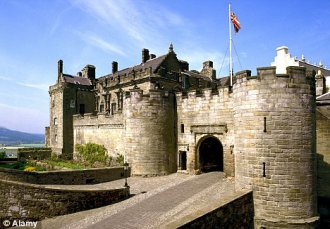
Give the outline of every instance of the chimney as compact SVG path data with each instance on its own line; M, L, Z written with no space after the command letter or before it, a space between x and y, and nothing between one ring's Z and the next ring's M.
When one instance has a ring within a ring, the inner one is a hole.
M213 80L217 79L216 78L216 71L217 70L213 69L213 62L211 61L206 61L204 62L203 63L203 68L201 72L203 74L206 76L207 76Z
M77 72L77 76L80 77L82 77L82 72L78 71L80 72Z
M91 65L87 65L82 69L81 73L82 71L82 77L87 78L93 81L94 79L95 81L95 66Z
M114 61L112 63L112 74L116 73L117 71L118 73L118 62Z
M156 58L156 55L154 54L150 54L150 59L152 59Z
M149 55L149 50L144 48L143 50L142 48L142 63L145 63L148 59L149 61L150 56Z
M59 60L58 63L58 81L59 81L63 73L63 60Z

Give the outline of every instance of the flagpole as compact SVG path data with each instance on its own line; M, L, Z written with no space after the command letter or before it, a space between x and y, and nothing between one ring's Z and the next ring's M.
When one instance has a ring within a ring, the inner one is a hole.
M231 5L229 2L229 16L228 14L229 20L229 41L230 45L229 43L230 48L229 46L230 59L229 63L230 73L230 87L234 86L233 85L233 70L232 53L232 37L231 20Z

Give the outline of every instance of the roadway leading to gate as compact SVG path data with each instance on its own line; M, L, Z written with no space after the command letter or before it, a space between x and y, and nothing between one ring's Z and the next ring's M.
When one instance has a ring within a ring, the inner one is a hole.
M233 193L234 191L234 183L232 179L223 178L223 173L217 172L213 172L195 176L180 174L174 174L163 177L144 178L138 177L133 177L128 180L131 187L131 192L134 196L124 201L109 206L50 219L42 222L42 228L97 228L124 228L158 228L193 213L206 206L210 203ZM118 185L122 180L100 185Z

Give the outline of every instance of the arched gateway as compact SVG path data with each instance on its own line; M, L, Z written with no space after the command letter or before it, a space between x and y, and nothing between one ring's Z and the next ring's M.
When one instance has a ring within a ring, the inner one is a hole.
M198 149L199 153L199 162L200 170L203 172L218 171L223 171L223 147L220 141L216 138L212 136L208 136L201 141Z

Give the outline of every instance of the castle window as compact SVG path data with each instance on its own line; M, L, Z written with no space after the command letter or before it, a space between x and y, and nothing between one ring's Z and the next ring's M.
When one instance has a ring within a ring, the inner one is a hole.
M100 106L100 112L104 112L104 105L103 102Z
M54 125L56 126L58 124L57 119L55 116L54 121Z
M184 124L181 124L181 133L184 133Z
M187 76L183 76L182 83L182 88L184 89L188 89L189 87L189 77Z
M55 134L55 142L59 141L58 140L57 134Z
M116 111L116 103L112 103L111 106L111 114L113 115Z
M79 112L82 116L85 112L85 104L79 104Z

